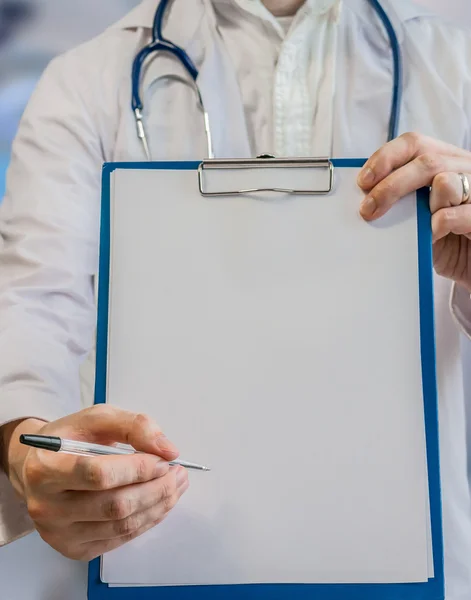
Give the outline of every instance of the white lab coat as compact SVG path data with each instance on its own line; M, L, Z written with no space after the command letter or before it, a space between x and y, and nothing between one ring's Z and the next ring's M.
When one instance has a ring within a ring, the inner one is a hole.
M7 192L0 215L0 423L28 416L51 420L81 408L79 369L82 363L82 401L89 405L92 399L95 314L93 279L97 271L100 188L100 167L103 161L144 160L143 150L137 139L131 109L130 71L134 55L147 42L157 0L145 0L138 8L99 37L53 61L41 81L24 116L13 150L7 181ZM471 37L466 31L443 23L404 0L383 1L398 34L404 56L405 82L401 131L415 130L468 149L471 145ZM471 332L471 303L469 295L436 277L436 315L447 588L447 600L471 599L471 508L467 478L464 407L458 328ZM389 41L366 0L345 0L339 24L334 113L333 155L337 157L367 157L386 140L392 87L392 65ZM174 1L164 30L169 39L186 48L199 68L199 85L211 121L215 154L219 157L249 157L259 150L251 147L236 72L217 30L215 14L210 0ZM183 68L169 56L161 55L146 66L142 83L147 127L153 159L201 159L206 151L203 123L196 97ZM0 475L0 544L20 536L32 526L27 515L13 495L6 478Z

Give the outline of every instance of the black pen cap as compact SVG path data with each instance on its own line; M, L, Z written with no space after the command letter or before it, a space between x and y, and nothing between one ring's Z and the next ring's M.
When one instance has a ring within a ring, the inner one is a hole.
M33 447L54 451L58 452L61 448L61 440L59 437L49 436L33 435L22 434L20 437L20 443Z

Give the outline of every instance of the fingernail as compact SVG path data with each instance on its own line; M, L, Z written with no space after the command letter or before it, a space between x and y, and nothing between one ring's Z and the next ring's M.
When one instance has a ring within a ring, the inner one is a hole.
M181 467L179 467L176 474L176 483L178 488L179 488L188 480L188 476L185 468Z
M359 177L359 184L366 187L369 186L373 185L375 179L375 175L372 169L368 167L365 168L360 172Z
M178 451L175 445L162 433L158 433L156 442L160 448L166 451L169 451L174 453Z
M377 207L375 200L371 196L367 196L363 201L361 205L360 206L360 211L362 215L363 216L367 217L371 217L374 213L376 211Z

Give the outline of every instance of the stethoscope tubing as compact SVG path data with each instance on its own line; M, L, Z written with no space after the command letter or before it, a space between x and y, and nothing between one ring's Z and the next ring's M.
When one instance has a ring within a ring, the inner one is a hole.
M214 158L209 116L205 108L197 80L198 76L198 70L186 51L163 36L162 28L167 8L170 0L160 0L154 17L151 42L138 52L133 62L131 78L132 90L132 109L136 123L137 135L143 146L147 159L151 161L151 155L145 128L143 110L144 108L140 91L141 76L144 63L149 56L160 51L169 53L176 57L190 76L196 92L203 115L207 145L208 158ZM389 39L392 54L393 68L393 86L389 121L388 126L388 142L397 137L399 129L402 101L403 83L403 63L401 50L397 34L388 15L382 6L379 0L367 0L372 7L383 24Z

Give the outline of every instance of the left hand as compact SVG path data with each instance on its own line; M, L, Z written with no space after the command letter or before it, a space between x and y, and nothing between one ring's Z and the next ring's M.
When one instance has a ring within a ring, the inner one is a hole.
M463 185L458 173L466 174L471 186L471 153L457 147L414 133L406 133L385 145L372 155L359 174L358 183L366 195L360 207L360 214L367 221L374 220L382 216L401 198L423 187L431 186L430 205L432 216L433 256L435 269L438 274L453 280L471 292L471 201L463 203Z

